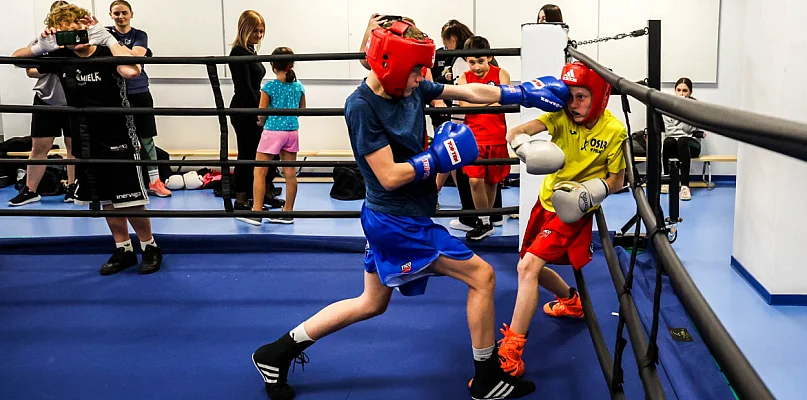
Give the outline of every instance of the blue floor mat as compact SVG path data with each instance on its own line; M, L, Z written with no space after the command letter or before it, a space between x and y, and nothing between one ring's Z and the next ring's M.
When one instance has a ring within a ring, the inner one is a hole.
M135 268L104 278L96 272L108 254L0 255L0 377L0 399L121 399L168 398L266 399L262 382L249 357L258 346L273 340L333 301L360 294L362 286L362 252L304 252L289 246L286 252L167 254L163 270L156 274L140 277ZM385 315L347 328L322 340L307 350L311 363L289 374L300 399L445 399L468 398L467 383L473 373L471 348L465 313L466 286L448 278L433 278L425 295L406 299L396 293ZM527 376L536 381L538 388L532 399L606 399L609 395L584 321L551 319L539 312L533 320L525 358ZM584 270L595 310L612 352L617 320L611 313L618 310L614 287L600 251ZM497 270L496 323L509 322L516 296L517 252L479 252ZM644 398L629 345L623 362L626 372L625 390L628 398ZM675 397L668 372L661 375L670 399ZM557 270L568 282L574 282L570 268L561 266ZM541 304L552 299L548 292L541 290Z

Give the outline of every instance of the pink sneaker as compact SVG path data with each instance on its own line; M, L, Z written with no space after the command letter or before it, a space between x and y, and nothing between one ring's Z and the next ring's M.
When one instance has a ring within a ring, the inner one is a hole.
M169 189L167 189L163 182L159 179L152 183L149 184L149 194L155 195L159 197L171 197L172 193Z

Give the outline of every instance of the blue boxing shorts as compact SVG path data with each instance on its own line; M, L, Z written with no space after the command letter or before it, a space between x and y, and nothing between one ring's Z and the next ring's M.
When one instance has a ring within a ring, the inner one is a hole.
M372 273L377 272L381 281L385 286L397 288L405 296L424 295L429 276L438 275L427 267L441 255L455 260L468 260L475 254L462 242L448 232L446 228L433 222L430 217L419 217L397 216L371 210L363 206L361 212L361 222L367 241L364 263L365 272Z

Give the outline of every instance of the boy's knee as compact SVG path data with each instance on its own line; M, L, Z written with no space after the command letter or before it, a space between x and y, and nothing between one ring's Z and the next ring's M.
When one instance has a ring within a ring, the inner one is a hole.
M476 269L473 275L473 277L475 284L475 288L479 290L488 290L492 291L495 290L495 273L491 265L485 262L481 262L481 263Z
M544 260L530 253L526 253L524 257L519 261L517 268L519 277L533 277L537 279L541 271L546 264Z
M362 312L366 318L371 318L383 314L387 309L389 301L381 301L381 299L374 299L369 296L363 295L362 298Z

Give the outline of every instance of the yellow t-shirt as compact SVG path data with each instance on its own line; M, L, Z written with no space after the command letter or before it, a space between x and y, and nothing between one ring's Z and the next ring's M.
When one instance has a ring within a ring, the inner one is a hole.
M564 111L543 114L538 119L546 125L554 143L564 152L566 159L564 167L555 173L546 176L543 182L539 197L544 209L554 212L555 210L551 202L554 184L563 181L573 181L582 182L597 178L606 178L608 173L615 174L626 168L622 145L627 136L626 127L606 109L594 127L590 130L573 122Z

